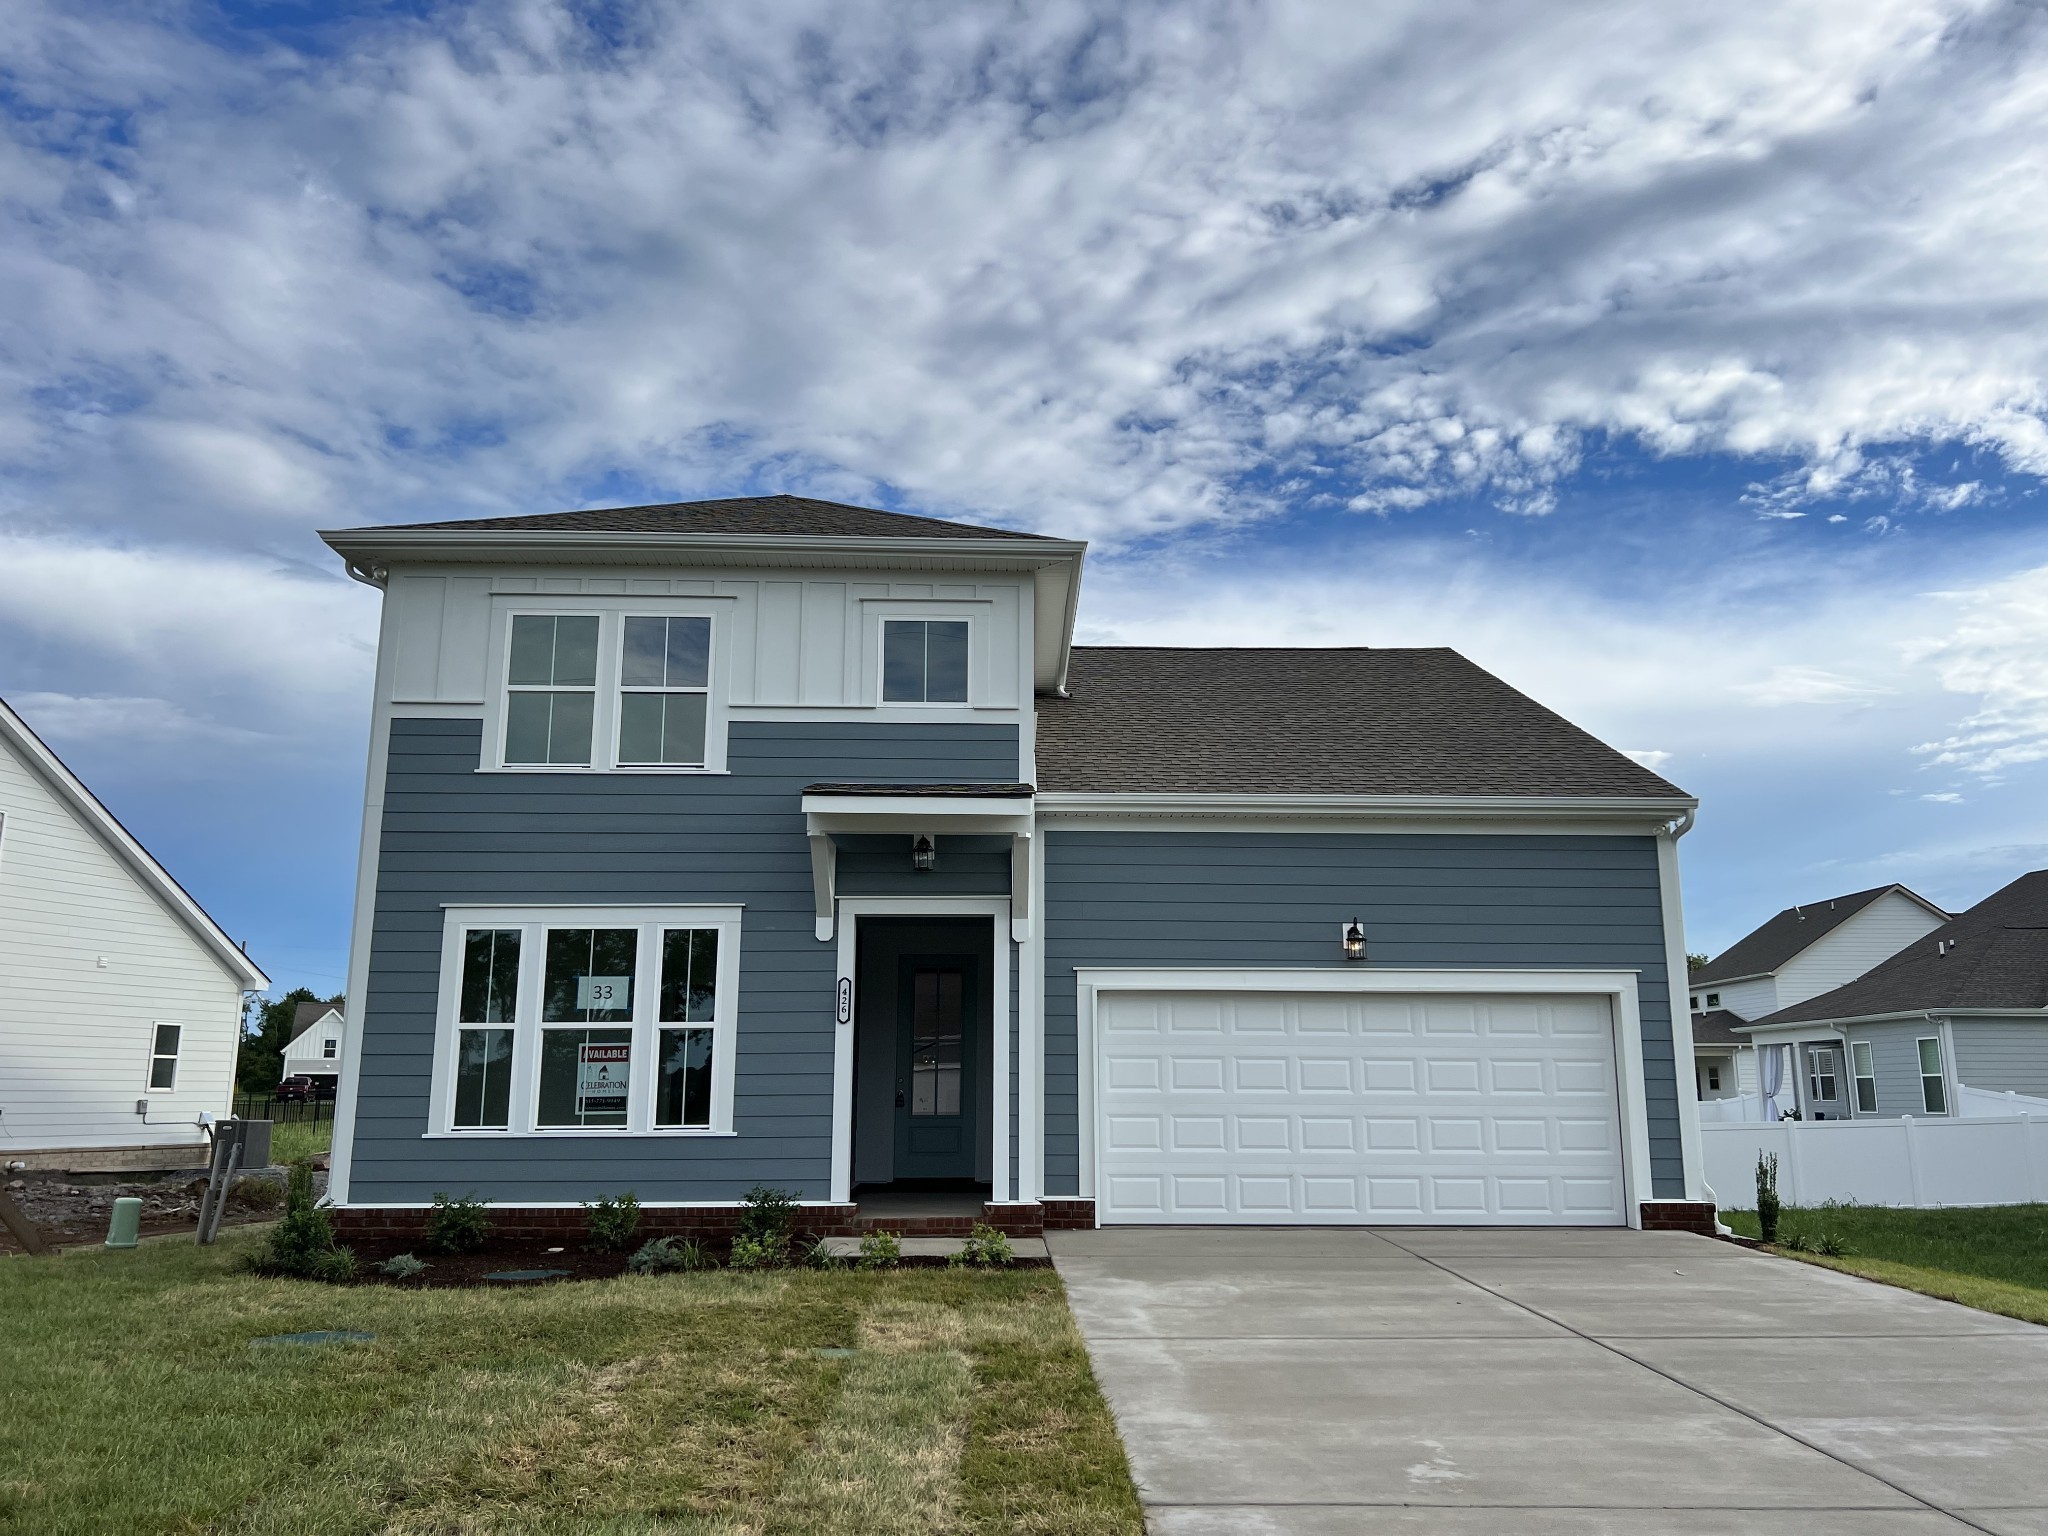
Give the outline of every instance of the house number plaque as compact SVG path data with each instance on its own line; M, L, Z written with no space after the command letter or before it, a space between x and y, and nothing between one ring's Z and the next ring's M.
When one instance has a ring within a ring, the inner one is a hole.
M849 1024L852 1017L853 995L853 984L851 978L843 977L838 980L837 997L837 1022L842 1025Z

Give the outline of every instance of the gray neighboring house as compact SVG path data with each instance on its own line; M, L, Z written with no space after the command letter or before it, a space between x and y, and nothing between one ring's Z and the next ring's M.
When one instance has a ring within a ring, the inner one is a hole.
M344 1230L402 1229L440 1190L473 1192L540 1225L579 1221L578 1202L633 1188L660 1230L715 1229L757 1182L796 1193L816 1228L857 1230L864 1199L950 1191L1015 1231L1098 1223L1706 1225L1685 1011L1676 850L1695 800L1450 650L1083 648L1071 643L1085 544L782 495L326 533L350 573L385 594L331 1192Z
M1789 1045L1800 1062L1799 1105L1807 1117L1952 1115L1969 1111L1964 1099L1973 1093L2048 1098L2048 869L2023 875L1855 980L1751 1022L1745 1031L1760 1048ZM1841 1081L1810 1081L1815 1060L1841 1064Z
M1795 1107L1811 1118L1839 1117L1841 1064L1832 1042L1816 1041L1794 1053L1801 1070L1793 1075L1781 1056L1771 1107L1765 1105L1759 1058L1744 1027L1753 1021L1831 990L1863 974L1947 921L1950 915L1905 886L1895 883L1787 907L1689 975L1697 1094L1710 1115L1729 1110L1747 1119L1772 1119ZM1812 1101L1794 1075L1810 1085L1836 1086L1832 1096Z

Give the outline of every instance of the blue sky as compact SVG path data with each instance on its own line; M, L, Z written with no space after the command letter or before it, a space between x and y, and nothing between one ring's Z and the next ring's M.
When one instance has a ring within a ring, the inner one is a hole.
M340 984L359 815L375 594L344 581L314 528L786 489L1093 540L1081 637L1095 642L1453 644L1705 799L1683 853L1693 948L1717 949L1781 905L1897 878L1955 906L2048 859L2048 162L2048 19L2028 5L1871 0L1703 10L1661 4L932 4L105 4L16 0L0 30L0 689L282 983Z

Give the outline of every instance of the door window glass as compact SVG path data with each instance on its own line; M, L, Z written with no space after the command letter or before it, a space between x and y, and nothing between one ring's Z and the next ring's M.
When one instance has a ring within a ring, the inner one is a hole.
M961 1113L961 1088L964 1015L964 974L956 970L919 970L914 973L912 1009L912 1046L910 1112L913 1117L956 1116Z

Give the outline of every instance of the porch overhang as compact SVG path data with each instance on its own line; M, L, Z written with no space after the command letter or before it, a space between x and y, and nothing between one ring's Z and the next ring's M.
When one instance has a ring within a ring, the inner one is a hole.
M821 783L805 787L801 801L810 846L815 900L816 936L821 942L833 939L836 916L837 835L862 834L999 835L1011 838L1011 914L1013 935L1020 940L1026 935L1031 916L1029 900L1029 847L1035 823L1035 793L1033 785L1017 783L968 783L924 785Z

